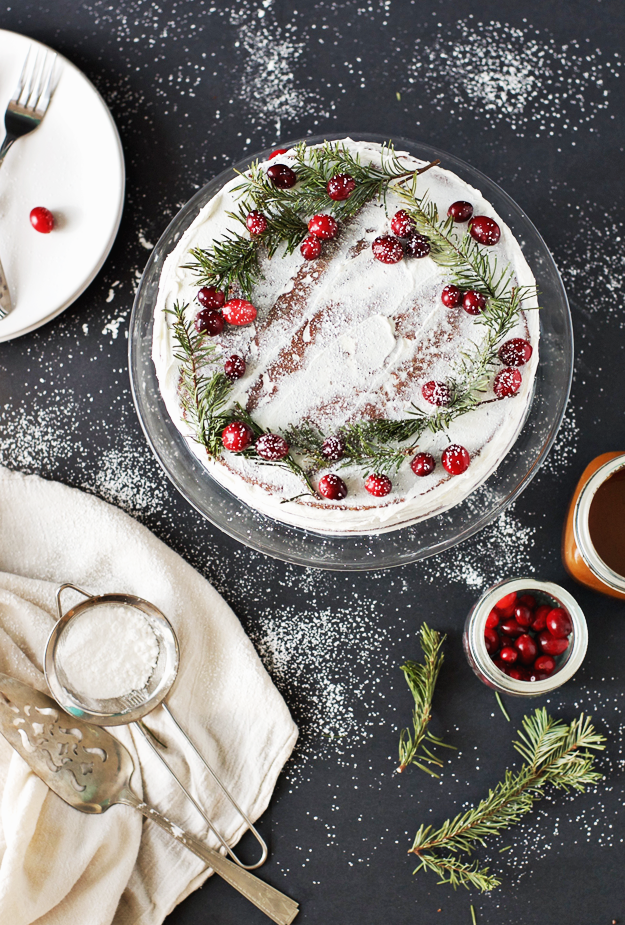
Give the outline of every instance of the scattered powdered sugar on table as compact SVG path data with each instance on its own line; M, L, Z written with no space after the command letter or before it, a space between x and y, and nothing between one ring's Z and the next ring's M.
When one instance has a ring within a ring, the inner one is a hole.
M417 39L415 56L408 68L408 87L427 94L455 119L482 117L492 128L505 121L521 138L527 134L560 136L590 124L609 104L608 78L618 78L621 70L621 58L617 55L610 59L603 57L599 49L575 40L560 45L544 30L536 30L527 25L522 28L495 21L481 23L471 16L458 22L455 33L441 35L432 42Z
M614 214L597 209L594 205L588 203L582 206L576 206L573 212L573 221L568 224L563 241L554 250L573 308L587 318L597 314L617 322L622 329L625 325L623 303L625 280L625 225Z
M95 699L117 698L144 689L153 673L159 654L158 640L147 618L135 608L122 604L102 603L87 609L70 620L60 638L56 659L57 670L62 669L67 687L77 695Z

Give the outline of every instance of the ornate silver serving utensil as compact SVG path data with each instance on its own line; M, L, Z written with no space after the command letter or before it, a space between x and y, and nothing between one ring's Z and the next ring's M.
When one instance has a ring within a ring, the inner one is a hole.
M64 713L52 699L15 679L0 673L0 732L48 787L71 806L85 813L102 813L118 802L136 809L195 854L278 925L290 925L298 911L297 903L193 837L136 796L129 787L135 764L126 747L106 730Z

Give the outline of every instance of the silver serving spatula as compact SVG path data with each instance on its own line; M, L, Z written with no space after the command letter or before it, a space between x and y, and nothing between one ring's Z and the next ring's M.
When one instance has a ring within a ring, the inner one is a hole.
M99 814L118 802L132 806L203 860L220 876L279 925L290 925L299 910L297 903L193 837L137 797L129 787L134 768L132 757L124 745L102 727L96 727L62 711L52 699L17 680L0 673L0 732L40 778L64 801L82 812Z

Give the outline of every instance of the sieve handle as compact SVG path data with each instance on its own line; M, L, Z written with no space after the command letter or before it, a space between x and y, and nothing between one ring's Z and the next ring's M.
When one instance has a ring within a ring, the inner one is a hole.
M58 589L56 593L56 599L58 618L59 620L64 616L61 601L61 595L64 590L71 589L82 595L89 600L94 596L71 583L63 583Z

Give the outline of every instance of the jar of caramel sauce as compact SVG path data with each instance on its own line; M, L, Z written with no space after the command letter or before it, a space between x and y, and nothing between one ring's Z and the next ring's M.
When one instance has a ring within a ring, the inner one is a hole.
M625 600L625 452L609 452L596 457L585 469L574 492L566 519L563 538L563 560L566 568L573 578L595 590Z

